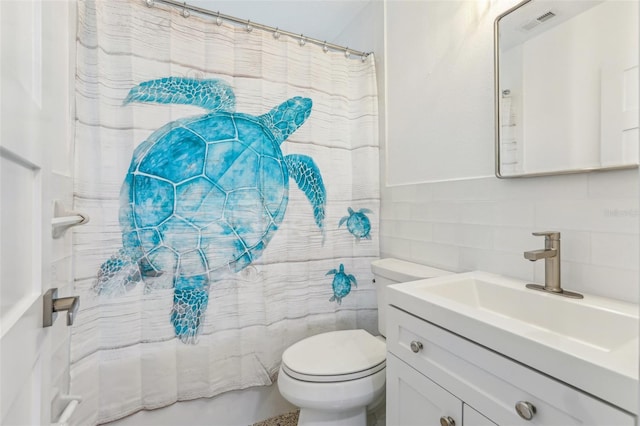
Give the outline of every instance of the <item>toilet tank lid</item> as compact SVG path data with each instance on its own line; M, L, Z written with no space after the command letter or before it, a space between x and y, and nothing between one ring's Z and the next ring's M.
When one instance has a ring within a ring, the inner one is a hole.
M415 263L393 258L385 258L371 262L373 275L378 275L397 282L403 282L452 274L453 272Z

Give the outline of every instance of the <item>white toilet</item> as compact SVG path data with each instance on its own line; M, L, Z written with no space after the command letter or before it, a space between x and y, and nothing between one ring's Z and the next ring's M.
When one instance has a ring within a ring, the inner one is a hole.
M302 340L294 344L284 351L278 378L278 388L284 398L300 408L298 426L366 426L366 407L375 402L383 395L385 387L386 345L383 336L374 337L365 330L343 330L319 334ZM376 287L378 310L378 328L381 335L385 335L386 286L392 284L446 275L450 272L391 258L373 261L372 266Z

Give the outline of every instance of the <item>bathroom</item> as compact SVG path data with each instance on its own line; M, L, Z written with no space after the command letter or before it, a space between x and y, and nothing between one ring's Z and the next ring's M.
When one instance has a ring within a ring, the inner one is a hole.
M542 239L531 234L540 231L559 231L562 236L562 282L569 290L635 304L639 303L639 181L638 168L500 179L495 176L495 145L494 18L518 4L518 0L385 1L377 0L317 2L202 1L190 4L343 46L374 54L365 61L373 61L377 94L378 176L372 179L379 190L379 208L371 218L373 248L364 258L396 258L456 273L479 270L537 283L545 283L545 261L528 262L522 253L545 247ZM2 181L2 347L0 373L2 377L1 424L55 424L76 396L82 399L67 424L89 424L97 395L76 395L69 362L72 342L74 330L82 326L84 299L76 325L67 328L62 314L50 329L41 328L42 293L56 286L61 296L73 296L76 283L97 271L75 263L73 248L86 247L94 265L106 260L110 253L91 253L91 240L104 238L78 227L55 239L39 239L38 231L49 231L54 199L71 212L83 205L75 195L86 190L73 180L75 175L88 172L75 163L76 109L83 104L75 99L76 67L77 2L68 1L1 2L0 8L2 55L2 139L0 149ZM275 384L228 391L214 397L181 401L156 410L143 410L119 421L123 424L181 424L246 425L296 410L294 406L281 397ZM364 276L341 306L349 306L351 296L372 293ZM180 8L172 10L181 26L198 15L184 17ZM314 216L305 210L300 220L312 230ZM306 201L292 179L290 197ZM362 62L358 56L331 51L348 61ZM92 215L85 229L102 224L100 216ZM94 371L89 384L109 382ZM8 283L32 282L17 292ZM322 50L322 46L308 42L298 48ZM259 109L265 113L273 106L271 101ZM113 380L116 390L128 384ZM117 223L105 225L118 234ZM347 213L346 207L335 215L339 219ZM30 99L24 106L15 99ZM364 239L353 247L366 247ZM129 163L116 165L126 171ZM215 15L207 19L216 26Z

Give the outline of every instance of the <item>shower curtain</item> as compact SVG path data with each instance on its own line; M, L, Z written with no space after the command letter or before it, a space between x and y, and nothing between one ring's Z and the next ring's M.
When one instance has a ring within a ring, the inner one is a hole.
M149 7L141 0L79 0L78 7L76 88L75 173L75 209L88 213L92 222L74 232L74 278L81 306L71 333L71 393L83 396L73 422L84 425L108 422L143 409L159 408L183 400L214 396L224 392L275 383L283 349L305 337L330 330L363 328L375 333L377 313L370 262L378 257L379 180L376 83L373 56L363 61L290 38L193 15L185 17L180 9L159 5Z

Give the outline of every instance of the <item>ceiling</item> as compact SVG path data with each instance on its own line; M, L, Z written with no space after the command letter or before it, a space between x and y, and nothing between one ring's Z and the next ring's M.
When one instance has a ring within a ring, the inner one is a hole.
M374 0L236 0L193 0L186 3L243 19L248 19L254 22L274 27L278 27L283 30L303 34L309 37L333 42L364 8Z

